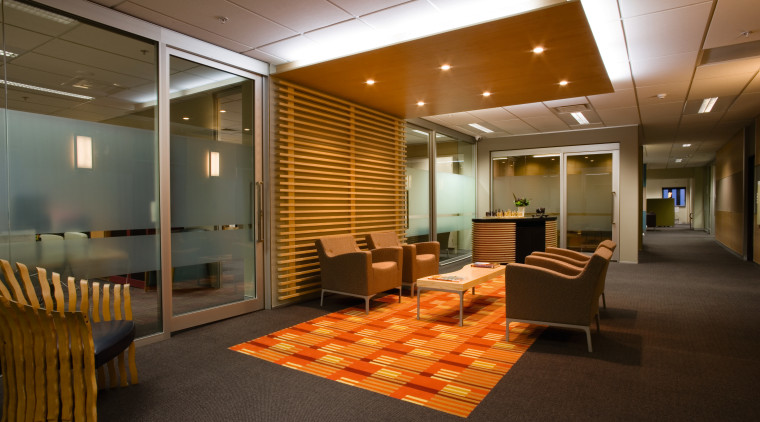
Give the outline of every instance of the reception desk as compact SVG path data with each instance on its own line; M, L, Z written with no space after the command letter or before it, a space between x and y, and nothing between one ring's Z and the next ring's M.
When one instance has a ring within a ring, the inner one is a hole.
M524 263L525 257L534 251L544 251L546 247L557 247L557 217L526 217L524 218L493 218L473 219L472 241L473 245L472 257L474 262Z

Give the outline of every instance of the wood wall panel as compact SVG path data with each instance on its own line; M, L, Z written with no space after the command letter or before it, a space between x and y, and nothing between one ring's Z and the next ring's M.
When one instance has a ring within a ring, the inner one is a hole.
M744 225L743 219L744 174L743 170L744 150L744 132L741 131L716 152L716 189L715 196L716 200L715 207L715 233L716 239L727 247L739 254L743 254Z
M402 120L280 80L273 79L272 92L274 115L273 128L275 172L274 194L275 210L274 283L275 297L281 304L320 291L319 264L314 243L319 236L350 233L364 248L364 234L373 231L392 230L403 236L406 222L406 177L405 124Z

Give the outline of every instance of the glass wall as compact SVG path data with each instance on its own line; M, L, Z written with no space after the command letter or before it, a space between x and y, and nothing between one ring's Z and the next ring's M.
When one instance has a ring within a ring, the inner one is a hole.
M531 214L538 208L545 208L545 215L558 216L560 212L560 154L556 153L547 154L502 156L494 158L492 165L492 206L494 210L516 210L514 197L527 198L530 204L526 208L526 213Z
M472 254L472 220L475 216L475 200L474 144L455 139L443 134L437 133L435 149L436 153L436 171L435 175L436 197L436 226L437 238L441 248L441 260L454 259Z
M159 302L159 236L158 163L156 126L157 74L157 43L103 28L46 10L7 0L3 5L3 44L2 65L4 70L2 108L3 142L0 150L4 180L0 189L1 257L13 263L20 262L31 268L38 266L68 276L106 283L130 283L138 337L163 330Z
M406 133L407 171L406 169L408 220L406 236L408 244L428 241L430 236L430 143L430 133L426 130L407 126Z
M173 315L180 315L256 297L255 280L254 223L254 113L253 109L254 81L179 57L170 56L171 169L172 279Z
M613 212L614 208L613 169L613 153L585 153L580 155L570 155L566 156L567 192L567 220L566 247L573 250L585 252L593 252L601 241L612 238Z

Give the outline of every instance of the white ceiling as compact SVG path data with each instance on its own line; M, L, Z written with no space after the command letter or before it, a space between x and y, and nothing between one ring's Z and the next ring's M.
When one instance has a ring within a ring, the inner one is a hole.
M427 117L432 121L474 136L493 137L581 129L588 126L573 125L554 107L587 104L590 110L584 112L594 128L642 124L645 161L651 168L702 166L714 158L715 151L760 112L760 0L581 0L614 88L614 93L539 103L510 106ZM90 0L105 6L275 65L323 60L493 19L556 3L560 0L252 0ZM712 113L695 114L703 98L720 97ZM490 135L468 127L468 123L480 123L494 130Z

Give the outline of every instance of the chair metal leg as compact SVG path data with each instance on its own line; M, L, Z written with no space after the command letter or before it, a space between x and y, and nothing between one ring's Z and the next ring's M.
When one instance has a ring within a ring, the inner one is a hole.
M399 303L401 303L402 290L402 286L400 286L398 287L399 291L399 296L398 294L399 299Z
M597 313L595 319L596 317L596 323L597 331L599 334L600 330L600 320L599 313Z
M365 297L365 314L369 315L369 307L370 297Z
M587 327L585 327L584 330L586 333L588 349L589 353L593 352L592 347L590 331L591 330Z
M603 306L604 309L607 309L606 303L606 299L605 294L606 293L602 292L602 296Z
M320 306L323 306L324 293L324 289L321 290L321 295Z

